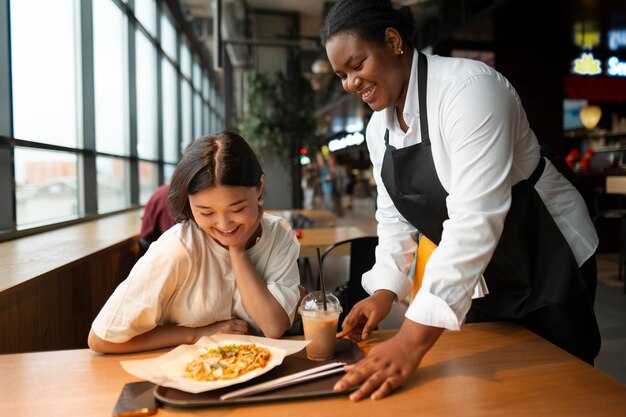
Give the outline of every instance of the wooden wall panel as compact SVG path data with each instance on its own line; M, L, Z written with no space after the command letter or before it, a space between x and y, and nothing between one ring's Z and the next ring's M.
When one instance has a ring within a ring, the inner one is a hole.
M93 254L54 271L49 272L30 281L15 291L0 294L0 353L6 353L83 348L87 347L87 336L93 320L117 285L127 276L138 258L138 242L136 237Z
M18 315L17 319L18 327L18 339L20 351L26 352L37 351L41 350L39 331L39 315L38 290L36 285L30 285L21 290L17 295L17 303Z
M16 294L12 294L5 297L0 297L0 352L17 352L19 349L17 325L18 325L17 296Z

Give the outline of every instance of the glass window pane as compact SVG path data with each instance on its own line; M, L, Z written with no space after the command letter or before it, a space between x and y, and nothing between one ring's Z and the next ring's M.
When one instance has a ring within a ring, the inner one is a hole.
M202 93L203 97L205 100L209 100L210 99L209 90L209 80L205 73L202 77Z
M164 167L164 175L165 183L170 183L171 177L175 169L176 165L174 164L165 164Z
M199 94L194 92L193 97L194 95L194 132L193 137L196 138L202 135L202 100Z
M192 106L191 85L187 81L183 80L181 83L181 108L182 126L182 130L181 153L185 150L186 146L193 140L192 121Z
M30 149L15 147L15 168L17 216L17 229L22 229L38 225L77 218L79 213L79 202L78 159L77 155L63 152Z
M145 205L158 186L158 165L159 164L141 161L139 163L139 204Z
M173 25L171 18L165 10L164 8L161 17L161 46L165 53L169 55L174 61L177 61L176 46L176 31Z
M184 39L181 43L180 56L180 61L181 71L184 76L191 79L191 70L192 68L190 51L186 41Z
M157 34L156 25L156 5L155 0L135 0L134 3L135 12L135 16L145 29L155 38Z
M195 89L200 91L202 87L201 83L202 75L202 71L201 67L198 63L197 58L194 57L193 64L193 84Z
M129 155L128 101L127 50L127 30L125 17L121 10L111 0L93 0L94 77L95 91L95 107L96 149L100 152L122 155Z
M101 213L126 208L130 206L129 162L125 159L99 156L96 159L98 194L97 198L98 204L98 212Z
M217 132L212 132L210 128L210 108L206 102L203 102L202 121L202 126L203 134L208 134L206 133L212 134Z
M177 73L174 67L166 58L162 58L162 91L163 95L162 108L163 137L164 151L164 160L168 162L176 162L178 158L178 105L177 92L178 78Z
M157 56L156 48L142 32L137 30L136 33L136 72L137 94L137 151L140 158L153 159L158 159L158 131L157 74L156 70Z
M78 13L75 0L52 1L46 0L21 0L11 2L10 12L11 26L11 38L14 133L17 138L70 147L79 147L82 143L81 129L79 76L80 44L75 32Z

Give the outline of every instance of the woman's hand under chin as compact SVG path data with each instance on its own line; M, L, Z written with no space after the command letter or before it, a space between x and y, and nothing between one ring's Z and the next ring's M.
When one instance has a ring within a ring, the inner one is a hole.
M261 225L261 221L263 217L263 209L261 205L258 205L258 214L254 222L251 227L247 229L247 233L243 234L234 242L229 245L228 246L229 251L244 251L250 248L255 245L257 238L261 237L262 230Z

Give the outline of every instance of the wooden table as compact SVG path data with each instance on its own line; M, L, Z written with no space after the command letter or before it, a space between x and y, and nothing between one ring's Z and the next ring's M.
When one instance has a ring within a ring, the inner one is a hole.
M380 401L364 400L355 404L344 396L239 406L208 408L179 408L168 406L159 409L157 416L184 416L291 417L308 415L329 417L436 416L499 416L513 417L544 416L626 416L626 386L522 328L509 323L493 323L467 324L461 332L445 331L439 341L426 356L411 381L396 393ZM147 358L161 355L163 351L126 355L100 355L85 349L34 353L0 355L0 415L16 417L27 416L109 416L124 384L138 380L125 372L119 364L121 360ZM372 346L391 336L393 331L378 331L362 346L366 354Z
M366 233L357 227L351 226L344 226L342 227L314 228L306 229L302 229L302 233L299 239L300 247L300 258L316 257L316 248L319 247L322 253L328 246L341 241L361 237L368 236ZM345 255L349 254L349 246L339 248L332 252L333 256Z

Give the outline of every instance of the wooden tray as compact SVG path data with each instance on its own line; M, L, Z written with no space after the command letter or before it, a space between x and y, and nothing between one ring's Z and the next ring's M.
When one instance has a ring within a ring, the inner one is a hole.
M336 395L345 395L347 392L337 392L332 389L333 385L345 374L341 373L272 390L254 395L226 400L220 400L220 396L235 389L239 389L298 372L327 363L341 361L352 363L364 358L363 352L354 341L347 339L341 339L336 342L335 357L328 361L318 362L307 359L305 349L284 358L283 363L265 374L246 382L225 388L196 394L189 393L175 389L157 385L154 390L154 396L162 403L169 405L184 407L209 406L224 406L234 404L256 403L262 402L288 400Z

